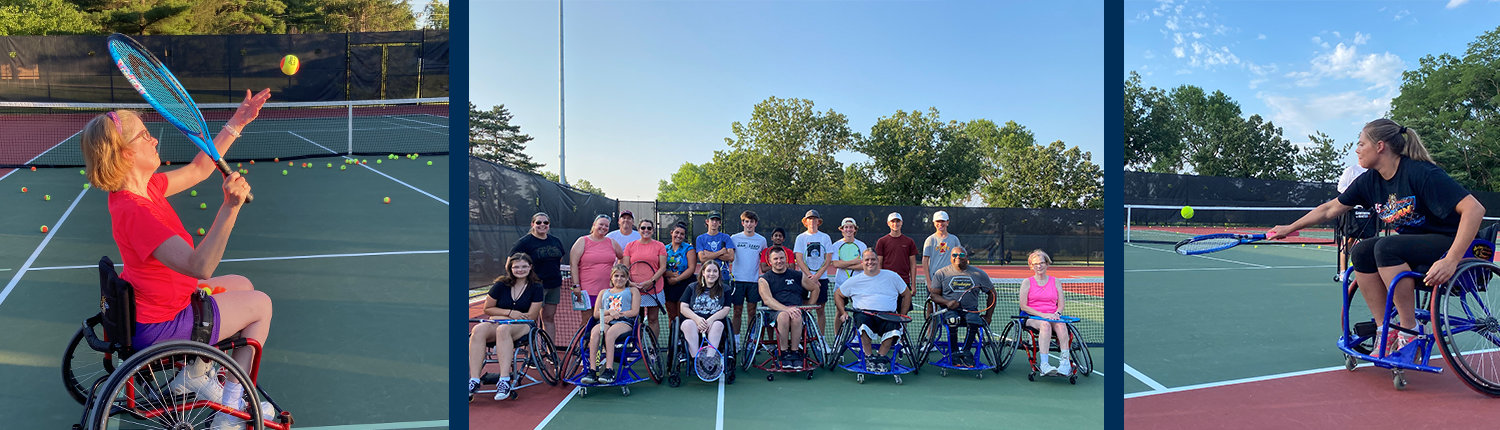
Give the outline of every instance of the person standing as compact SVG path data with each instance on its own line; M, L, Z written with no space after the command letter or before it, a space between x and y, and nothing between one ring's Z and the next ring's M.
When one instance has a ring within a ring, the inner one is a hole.
M710 213L706 223L708 231L698 236L695 241L695 247L698 253L698 259L700 263L699 272L701 276L701 264L719 264L721 271L727 271L735 258L735 246L731 235L721 232L722 223L721 214L715 211Z
M950 264L948 253L951 248L961 246L959 239L948 233L949 221L949 214L945 211L937 211L933 216L933 221L936 231L925 240L922 253L926 278L930 284L933 274Z
M758 299L758 283L761 273L758 258L761 251L767 247L766 238L755 232L759 219L755 212L746 210L740 216L743 233L733 235L732 240L734 244L734 259L732 264L730 290L726 294L726 302L733 307L733 323L737 325L741 324L744 305L748 302L751 303L753 313L754 301L750 300L752 296ZM735 333L745 332L736 327Z
M917 262L918 249L913 239L902 234L903 219L899 213L893 212L888 215L887 223L890 228L890 233L878 239L874 249L877 255L877 261L881 269L892 271L899 275L906 284L909 290L914 290L914 281ZM899 307L903 314L911 310L910 296L905 296L906 303L901 303Z
M839 229L842 236L840 240L833 244L832 250L828 253L830 269L836 271L833 280L831 289L836 291L852 276L861 272L863 263L862 254L869 248L866 244L855 238L858 230L857 222L852 218L846 217L841 221ZM839 333L843 322L836 317L833 322L833 329L830 333ZM846 246L852 248L856 251L847 260L844 256Z
M1355 206L1354 209L1341 215L1338 220L1338 233L1341 238L1338 249L1338 271L1335 276L1335 282L1342 282L1344 270L1349 266L1348 251L1360 240L1373 237L1379 232L1379 223L1372 210L1361 206ZM1368 170L1356 163L1347 167L1340 178L1337 187L1340 194L1346 191L1354 181Z
M821 306L816 311L817 319L816 323L821 332L827 333L826 328L822 325L825 320L822 307L827 301L831 277L832 265L828 264L827 253L833 252L833 246L830 236L818 230L822 223L820 215L817 210L808 210L802 221L806 231L796 238L793 248L798 263L797 270L810 280L818 283L818 289L814 294L814 301L809 303Z
M621 212L618 218L618 229L607 234L606 237L612 240L623 249L631 243L640 239L640 233L636 228L633 218L633 214L629 209Z
M533 271L539 279L544 292L544 306L540 323L542 328L555 336L559 334L554 322L557 305L560 301L562 278L560 267L564 257L568 255L563 249L563 245L557 237L550 235L550 217L545 212L538 212L531 217L532 226L529 234L523 236L513 244L509 254L523 253L536 262Z

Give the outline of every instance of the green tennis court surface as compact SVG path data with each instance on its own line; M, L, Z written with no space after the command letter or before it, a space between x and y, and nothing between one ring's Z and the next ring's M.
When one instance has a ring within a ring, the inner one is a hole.
M260 371L259 384L296 418L296 429L351 425L355 428L426 428L447 426L449 346L446 337L448 317L448 156L390 159L370 157L367 165L344 165L341 157L312 158L293 162L242 164L257 199L242 208L217 274L242 274L273 299L275 312ZM7 412L7 428L65 428L78 421L82 409L63 389L59 369L63 347L84 319L98 312L99 284L96 264L102 255L121 262L111 235L106 193L82 187L87 180L74 169L16 170L0 183L0 279L0 373L0 402ZM196 198L184 193L168 198L189 232L209 228L223 197L219 179L212 177L195 186ZM50 236L39 231L43 224L51 229ZM309 161L315 169L296 167Z

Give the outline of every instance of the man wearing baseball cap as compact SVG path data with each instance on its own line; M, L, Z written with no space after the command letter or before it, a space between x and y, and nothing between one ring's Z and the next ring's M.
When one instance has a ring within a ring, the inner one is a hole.
M925 240L922 253L926 278L930 286L934 273L950 264L949 250L955 247L961 246L958 237L948 234L949 216L946 211L937 211L932 218L936 231Z
M902 234L903 218L898 212L891 212L887 218L887 223L890 228L890 233L878 239L875 248L880 269L889 270L899 275L906 284L909 290L914 288L915 271L917 264L918 249L913 239L908 236ZM904 313L910 310L911 302L900 303L899 309ZM909 300L911 296L906 296L903 300Z
M843 237L834 245L829 264L837 271L833 279L832 288L835 292L852 276L862 271L862 254L868 248L866 244L854 238L858 228L856 220L846 217L841 221L839 229ZM835 319L832 333L838 333L841 328L841 321Z
M817 210L808 210L802 220L806 231L798 235L794 243L793 250L797 257L798 270L806 277L819 283L815 304L823 305L827 302L830 282L833 268L828 262L827 253L833 252L832 238L818 230L822 223L820 215ZM820 332L829 333L821 325L824 320L824 313L821 307L816 311Z
M619 214L618 221L618 229L607 234L606 237L612 240L623 250L629 243L640 240L640 232L636 230L636 227L633 220L633 213L628 210L624 210Z

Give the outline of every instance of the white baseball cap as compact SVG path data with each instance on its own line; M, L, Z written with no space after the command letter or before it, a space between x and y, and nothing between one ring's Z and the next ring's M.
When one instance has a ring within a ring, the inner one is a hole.
M842 226L847 225L852 225L856 227L858 227L856 221L852 218L847 217L842 220L840 225Z
M934 214L933 218L935 221L938 220L946 221L950 219L946 211L939 211Z
M901 220L902 216L897 212L893 212L888 215L887 222L888 220L888 222L892 220Z

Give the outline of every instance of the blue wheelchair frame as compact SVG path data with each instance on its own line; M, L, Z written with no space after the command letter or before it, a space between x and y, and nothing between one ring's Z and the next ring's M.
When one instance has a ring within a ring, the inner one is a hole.
M891 370L884 372L872 372L866 369L866 362L868 358L864 352L860 341L861 335L854 320L851 317L849 321L844 322L838 339L839 351L828 360L830 369L837 367L855 374L857 383L864 384L865 375L892 376L897 385L903 384L900 375L919 371L914 359L908 350L911 344L905 324L910 322L909 318L904 322L898 322L900 333L891 347L890 356ZM855 360L843 364L844 352L854 352ZM846 312L871 314L870 311L846 307ZM872 339L869 347L878 351L880 343ZM902 357L912 365L901 364Z
M570 348L570 369L574 370L562 381L580 387L579 396L587 395L588 388L599 387L620 387L624 396L630 396L629 385L648 380L660 384L662 377L654 330L641 321L640 316L629 318L633 329L618 339L606 342L607 347L616 348L615 382L608 384L587 384L580 381L590 367L585 352L592 353L587 347L591 330L600 321L595 317L591 317L579 330ZM633 367L637 363L645 360L647 367L647 376L639 375ZM644 336L645 342L641 341Z
M974 377L982 379L984 370L990 370L997 374L1009 364L1009 358L993 340L988 325L975 325L963 324L970 330L977 330L973 337L974 342L963 342L958 340L956 331L946 323L940 320L941 316L953 311L949 310L929 315L925 326L932 328L932 333L918 353L920 364L930 364L940 367L940 376L947 376L947 370L968 371L978 371ZM952 360L954 353L959 351L972 352L975 366L971 367L955 365ZM924 360L931 351L941 352L942 358L929 363ZM990 347L988 361L981 358L985 356L986 347Z

